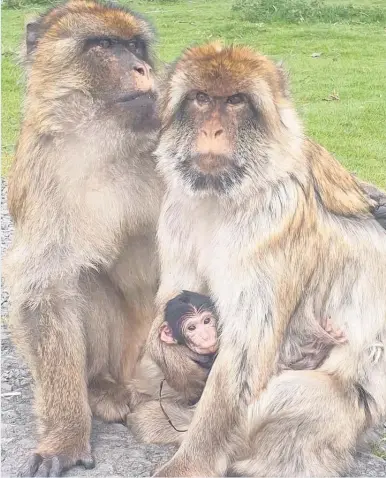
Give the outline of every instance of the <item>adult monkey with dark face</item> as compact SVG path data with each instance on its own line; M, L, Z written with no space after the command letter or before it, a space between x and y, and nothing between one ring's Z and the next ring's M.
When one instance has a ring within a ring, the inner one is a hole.
M182 288L198 291L209 290L219 315L220 348L186 437L174 458L158 472L156 476L209 476L223 473L236 462L231 471L256 476L335 476L348 471L359 436L386 413L386 233L372 215L371 206L357 182L327 151L305 137L290 98L282 71L265 57L248 49L211 44L187 50L170 70L162 101L162 132L157 152L159 168L167 183L167 191L161 211L158 233L160 246L161 280L157 301L160 313L149 336L148 351L160 367L169 364L166 379L176 389L184 387L184 373L194 374L192 363L184 372L177 349L163 345L158 336L164 304ZM298 346L313 336L322 317L330 317L333 327L343 330L348 342L332 348L328 357L317 370L291 370L275 375L282 360L289 363Z
M15 224L15 239L7 257L6 274L13 304L10 319L13 338L25 356L36 383L35 395L40 434L39 445L23 473L55 476L77 463L93 466L89 442L92 412L109 421L124 420L130 405L130 390L126 386L132 375L140 348L146 338L154 315L153 304L158 278L158 268L155 246L155 231L162 191L151 155L157 136L159 122L154 112L155 94L151 55L152 29L146 21L129 10L100 4L92 1L71 1L55 8L27 27L27 90L24 117L15 160L9 179L9 208Z

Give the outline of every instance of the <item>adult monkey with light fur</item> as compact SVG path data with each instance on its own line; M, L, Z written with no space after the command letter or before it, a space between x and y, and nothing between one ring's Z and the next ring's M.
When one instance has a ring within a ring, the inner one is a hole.
M152 29L146 21L129 10L100 4L93 1L73 1L53 9L27 27L27 95L22 129L9 181L9 208L15 224L15 239L7 258L7 282L10 288L12 307L10 322L13 338L23 353L32 372L36 386L35 398L40 434L39 446L22 473L56 476L76 463L93 466L89 443L92 412L109 421L124 420L129 410L131 395L127 385L132 375L140 348L147 336L154 314L153 305L158 279L155 234L162 192L151 153L155 146L159 125L155 110L155 92L151 57Z
M158 364L177 364L178 368L169 367L168 382L177 389L185 386L178 350L162 346L157 335L165 302L183 288L198 291L208 289L219 313L220 349L185 440L172 460L157 472L157 476L207 476L224 473L233 462L232 472L262 476L328 476L343 473L350 467L358 438L386 412L386 233L372 215L371 206L357 182L326 150L305 137L291 102L283 72L265 57L247 48L227 47L212 44L187 50L171 69L163 93L162 109L162 133L157 151L159 169L168 183L159 223L161 281L157 300L160 313L149 336L148 350ZM343 330L348 342L333 349L324 364L315 371L286 371L274 377L280 357L290 357L297 344L313 333L321 317L330 317L334 326Z

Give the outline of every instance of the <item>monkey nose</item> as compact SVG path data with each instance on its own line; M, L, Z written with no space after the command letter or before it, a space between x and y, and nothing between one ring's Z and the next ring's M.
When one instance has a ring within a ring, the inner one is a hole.
M137 90L146 92L154 90L154 82L152 74L152 68L144 62L136 62L133 66L133 73L134 85Z
M152 70L150 66L145 63L139 62L133 66L133 69L137 75L144 77L147 79L150 79L151 72Z
M219 137L223 134L224 130L221 128L206 128L208 129L203 129L201 130L201 134L206 138L215 139Z

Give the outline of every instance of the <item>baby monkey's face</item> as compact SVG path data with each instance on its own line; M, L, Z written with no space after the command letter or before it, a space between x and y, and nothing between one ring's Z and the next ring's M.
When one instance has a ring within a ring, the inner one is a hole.
M200 313L193 314L183 322L182 331L186 341L186 345L193 351L199 354L211 354L216 352L218 347L217 338L216 319L210 311L204 311Z

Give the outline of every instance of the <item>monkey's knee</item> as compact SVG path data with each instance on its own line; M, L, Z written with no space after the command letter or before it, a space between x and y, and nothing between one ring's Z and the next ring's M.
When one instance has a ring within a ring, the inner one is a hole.
M320 372L306 371L288 371L273 379L257 404L251 405L248 411L248 428L251 448L233 465L231 471L239 476L336 476L348 471L352 465L356 444L365 423L365 418L356 405L357 401L353 400L334 379Z
M145 443L154 444L171 444L180 445L185 436L189 426L193 417L193 409L179 407L173 401L164 400L162 404L166 414L162 411L159 401L153 400L138 406L127 418L127 424L136 438Z

